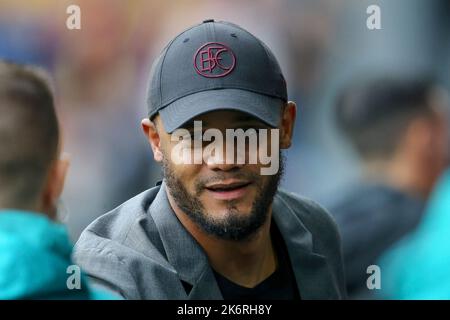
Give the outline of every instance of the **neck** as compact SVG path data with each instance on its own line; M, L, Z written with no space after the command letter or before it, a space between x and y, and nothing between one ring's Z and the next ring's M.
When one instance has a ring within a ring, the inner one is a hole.
M368 161L365 165L365 174L368 179L372 181L378 181L410 195L424 199L427 197L427 191L422 189L420 178L418 175L418 171L410 161L397 160L376 160Z
M178 218L187 231L193 236L203 249L208 257L209 262L212 268L217 272L233 282L242 286L252 288L272 274L276 268L276 257L270 234L271 216L272 207L270 207L267 221L264 224L257 232L248 239L241 241L234 241L221 239L206 233L196 224L177 206L168 189L166 189L170 205Z

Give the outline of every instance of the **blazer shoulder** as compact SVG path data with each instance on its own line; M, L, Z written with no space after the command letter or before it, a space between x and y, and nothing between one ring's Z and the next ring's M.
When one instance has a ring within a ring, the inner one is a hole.
M154 257L165 256L164 250L158 230L152 217L148 212L150 206L159 190L159 187L155 187L137 195L116 208L94 220L82 233L75 246L75 250L84 249L103 249L114 247L115 251L121 248L126 248L131 252L135 251L145 255Z
M278 191L277 195L284 204L288 206L310 231L314 232L315 231L324 232L333 237L340 237L339 234L338 227L333 216L323 207L315 201L288 191L282 189Z
M151 216L146 213L157 191L152 188L134 197L118 207L96 219L83 231L74 248L74 259L88 275L104 287L107 287L127 298L138 298L142 296L141 292L136 291L143 277L151 276L153 274L164 274L173 275L175 271L172 266L168 263L158 231Z
M337 225L334 219L327 210L312 200L308 199L287 191L282 190L277 193L278 198L289 208L302 223L311 234L312 238L313 251L325 257L326 257L332 272L343 298L347 297L346 296L344 266L340 233Z
M89 224L82 234L82 235L89 232L95 234L100 237L120 242L124 242L130 232L136 225L136 223L143 219L148 218L147 211L158 190L156 188L152 188L137 195L110 211L102 215Z

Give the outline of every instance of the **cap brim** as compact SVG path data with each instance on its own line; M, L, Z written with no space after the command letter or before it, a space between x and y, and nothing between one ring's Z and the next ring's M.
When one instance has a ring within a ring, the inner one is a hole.
M208 112L222 110L234 110L243 112L255 117L272 127L277 127L280 119L283 100L276 98L240 89L218 89L216 90L211 90L195 93L179 99L159 111L166 132L171 133L178 128L187 122L200 115Z

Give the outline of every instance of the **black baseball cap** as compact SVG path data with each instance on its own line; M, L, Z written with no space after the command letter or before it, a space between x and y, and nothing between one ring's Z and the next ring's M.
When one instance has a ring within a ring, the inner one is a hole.
M149 119L159 113L166 131L170 133L195 117L214 110L235 110L244 112L257 118L272 127L277 127L280 119L281 107L287 100L287 91L285 79L278 63L270 49L261 41L247 31L234 24L210 19L188 29L176 36L163 50L152 66L148 95Z

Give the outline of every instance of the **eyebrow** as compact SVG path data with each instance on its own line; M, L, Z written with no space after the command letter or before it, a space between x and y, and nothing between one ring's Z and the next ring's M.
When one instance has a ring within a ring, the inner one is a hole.
M245 114L238 114L240 115L233 116L231 122L234 123L240 123L244 122L257 123L262 125L265 123L253 116ZM202 126L205 127L209 127L210 125L207 121L198 119L194 119L184 124L182 127L186 129L193 129L194 127L194 121L202 121Z
M234 120L236 121L240 121L245 122L245 121L252 122L252 121L261 122L260 120L253 116L245 114L237 116L236 116Z

